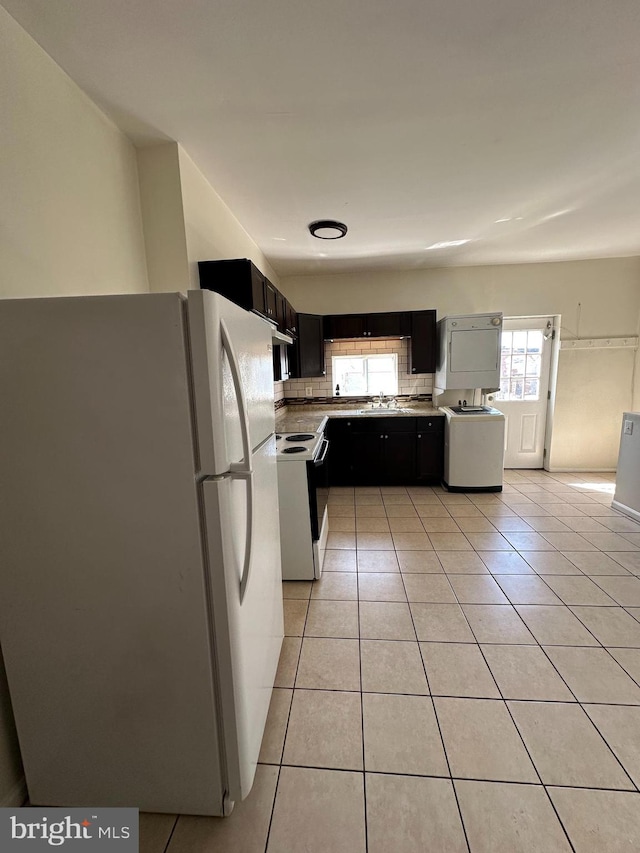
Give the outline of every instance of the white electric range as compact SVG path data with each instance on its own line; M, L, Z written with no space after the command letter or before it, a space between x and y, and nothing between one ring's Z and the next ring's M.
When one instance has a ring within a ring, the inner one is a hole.
M313 580L321 576L329 528L327 506L328 497L327 458L329 443L322 432L308 433L276 433L282 574L283 580Z

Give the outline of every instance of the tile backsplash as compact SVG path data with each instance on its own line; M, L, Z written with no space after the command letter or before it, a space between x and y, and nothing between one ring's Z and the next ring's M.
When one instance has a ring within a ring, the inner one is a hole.
M325 342L325 358L326 376L275 382L275 400L302 398L307 397L306 388L312 387L312 397L332 397L335 389L332 373L331 356L336 355L348 355L396 353L398 357L398 395L418 395L431 394L433 387L433 374L408 374L410 339L376 339L372 340L354 339Z

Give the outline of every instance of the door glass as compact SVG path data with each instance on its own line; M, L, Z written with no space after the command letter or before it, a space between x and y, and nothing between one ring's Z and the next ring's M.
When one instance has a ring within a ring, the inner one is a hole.
M535 401L539 400L541 363L541 357L543 342L543 332L538 330L524 330L520 331L506 331L502 333L501 352L501 384L499 392L495 394L494 399L500 401Z

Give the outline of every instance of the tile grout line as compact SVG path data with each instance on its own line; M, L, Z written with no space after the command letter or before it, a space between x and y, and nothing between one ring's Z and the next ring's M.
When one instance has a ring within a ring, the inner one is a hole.
M169 847L171 843L181 815L176 815L175 820L172 827L167 840L166 844L163 849L164 853L168 853Z
M467 618L466 613L461 609L472 634L476 639L477 645L485 663L493 679L504 706L515 729L537 777L542 785L549 802L557 818L571 848L575 852L574 846L555 806L544 784L543 780L524 740L523 736L518 727L509 706L485 656L481 646L473 629ZM522 620L523 624L527 624Z
M471 848L455 784L453 780L451 767L447 751L430 684L426 664L422 652L412 611L409 604L409 611L416 639L416 643L425 676L435 722L437 726L449 776L454 797L468 852L471 853ZM404 587L404 577L401 572L402 583ZM405 588L405 594L407 594L406 586Z
M304 635L310 607L311 595L311 589L310 587L304 623L302 631L300 647L297 658L292 690L291 702L289 707L278 768L276 782L268 827L265 842L264 853L267 853L269 844L270 836L278 793L280 778L282 770L285 745L289 726L295 693L295 688L304 639Z
M521 501L517 501L513 503L513 507L509 506L509 503L503 502L505 506L509 508L511 512L503 517L516 517L522 519L520 512L521 510L515 509L515 507L525 507L525 505L530 513L531 507L537 505L542 511L539 516L543 517L546 516L560 518L560 516L555 516L552 510L547 510L546 507L541 504L537 504L534 500L528 498L526 504ZM514 645L518 646L522 645L531 646L536 646L542 650L545 657L551 664L553 668L558 674L563 682L567 687L572 696L574 696L578 705L582 708L583 712L594 726L597 729L598 733L604 742L606 746L610 749L607 744L605 739L595 725L590 719L584 710L583 705L577 698L574 693L568 685L562 675L558 671L553 663L548 657L545 650L535 636L533 636L534 642L525 644L519 643L513 644L509 643L506 645ZM566 834L566 830L564 830L564 826L561 821L558 814L547 790L547 786L543 783L541 778L525 744L521 734L509 709L506 701L498 685L498 690L501 696L501 700L504 704L507 709L513 724L521 739L526 752L537 775L540 780L540 784L545 790L545 792L551 803L554 812L558 818L562 827ZM573 611L569 605L565 604L565 602L561 600L559 605L555 606L561 606L565 607L568 612L572 615L578 619L578 620L583 626L591 636L593 636L597 644L595 647L593 646L578 647L574 646L567 646L570 648L605 648L610 655L613 659L615 663L618 663L622 670L626 672L622 666L616 661L610 653L607 647L602 644L595 635ZM402 580L403 587L405 588L405 593L409 607L409 612L411 616L414 629L417 639L417 633L415 630L415 624L413 621L413 613L411 609L411 604L408 600L408 594L406 593L405 574L401 569L400 572L400 576ZM485 502L480 502L478 505L474 504L479 511L481 512L483 517L486 518L489 524L492 524L491 518L500 518L502 513L496 513L492 516L485 515L485 514L479 506ZM612 559L621 567L621 571L625 573L624 577L625 576L632 576L639 577L625 568L626 567L615 558L609 554L605 554ZM597 518L599 516L589 516L589 514L580 510L577 506L574 506L575 513L570 516L561 516L564 517L593 517ZM546 581L546 579L541 576L545 573L539 571L532 566L531 567L536 576L540 578L547 588L551 589L552 592L554 592L552 588ZM459 527L456 520L459 516L452 516L444 502L439 500L438 502L446 509L449 518L453 520L454 524ZM446 753L446 747L444 746L444 742L442 738L442 734L440 730L439 723L437 716L437 712L435 712L435 705L434 708L434 712L436 715L436 719L439 728L441 739L447 760L447 765L449 768L450 778L452 778L448 761L448 757ZM571 559L567 557L571 563L575 566L579 575L575 575L578 576L587 577L592 580L591 576L587 575L580 567L575 565ZM544 537L545 532L549 533L549 532L553 533L558 531L539 531L534 528L532 532L534 532L547 541L549 541L545 535ZM603 705L606 707L616 707L620 706L620 703L591 703L589 704ZM581 786L575 786L577 789L592 790L620 790L618 789L601 789L590 787L584 786L584 788ZM381 503L385 513L386 519L390 518L390 516L387 516L387 506L384 502L384 498L381 492ZM427 534L428 540L431 543L431 539L429 533L424 525L424 519L422 516L418 515L420 521ZM358 621L359 619L359 615L360 595L359 586L360 580L358 576L357 582L358 592L357 600L358 602ZM425 664L420 649L419 641L417 640L418 645L418 649L421 655L421 659L425 670L425 676L427 679L427 685L428 683L428 676L426 670ZM489 570L490 575L500 589L502 589L500 582L496 576ZM614 600L614 604L606 606L612 607L615 606L626 612L625 607ZM515 610L515 607L509 595L505 592L505 595L510 607ZM465 539L471 543L466 533L473 533L476 531L462 531L460 528L460 531ZM554 546L550 541L549 543L552 547L548 550L551 552L562 553L559 549ZM357 505L355 499L356 492L354 492L354 517L357 519ZM483 653L483 659L492 677L495 682L495 678L491 669L488 665L485 658ZM598 553L602 554L605 553L601 549L594 545L594 550L590 553ZM451 582L451 578L449 577L449 573L445 571L444 573L447 578L449 585L453 588ZM533 484L538 481L538 478L529 480L525 477L524 479ZM357 560L357 533L354 537L355 541L356 558ZM453 591L455 597L458 602L458 606L460 607L460 602L458 596L455 592L455 588ZM476 638L475 644L479 649L482 654L482 649ZM567 525L572 533L576 533L580 537L580 531L575 531ZM556 503L565 503L566 505L570 505L569 500L565 501L561 500ZM595 580L594 584L600 588L606 594L606 590L601 587ZM528 627L520 615L516 609L516 612L521 620L525 625L525 627ZM361 683L361 704L363 698L364 692L362 689L362 681ZM562 483L563 482L552 477L549 478L553 480L558 483ZM596 501L591 501L590 499L589 504L593 505L599 502ZM393 535L390 530L392 541L395 547L395 540L393 539ZM430 690L431 701L434 706L433 696ZM515 783L518 784L534 784L539 787L537 783ZM417 511L417 505L413 503L413 509ZM638 707L633 705L624 705L624 707ZM635 614L630 614L634 620L638 621L634 615ZM574 786L551 786L554 787L568 787L570 788ZM569 838L569 843L572 849L574 849L570 839ZM621 534L617 531L610 530L611 533L616 533ZM475 639L475 634L471 628L472 635ZM511 487L517 493L517 487ZM362 662L360 659L360 668L362 671ZM546 700L550 704L556 704L550 701L552 700ZM635 544L632 540L628 540L632 545ZM357 566L356 574L359 575L359 570ZM474 552L477 553L476 548L472 546ZM606 605L592 605L595 607L601 606L601 607ZM363 749L364 747L364 730L363 732ZM462 574L466 575L468 573L452 573L455 574ZM615 646L622 648L627 648L626 646ZM573 496L568 491L569 498ZM360 622L358 622L359 630L360 635ZM554 646L561 645L559 644L549 644ZM553 494L553 490L547 490L552 494ZM503 531L498 531L499 534L502 535ZM535 700L521 700L524 701L537 701ZM630 549L630 551L637 550L639 549ZM466 620L466 613L463 612ZM394 552L398 549L394 547ZM438 555L436 551L436 558L438 558ZM633 646L629 646L628 648L634 648ZM611 751L617 759L612 749ZM623 770L625 769L619 761L621 765ZM584 505L588 504L585 500ZM488 645L497 645L494 643ZM630 677L632 681L636 680ZM625 775L629 776L628 775L625 770ZM577 704L572 702L571 705ZM413 496L411 496L412 502L413 500ZM561 647L565 647L563 643ZM396 774L388 774L391 775L398 775ZM634 784L632 779L631 781L633 785ZM458 805L459 810L460 812L459 803ZM465 831L465 838L466 836L466 829ZM569 532L567 531L560 531L563 532ZM368 550L366 549L359 549L362 550ZM552 502L552 506L555 502ZM603 505L603 511L605 508ZM355 525L357 526L357 520ZM524 558L526 562L526 557L524 557ZM411 572L406 574L412 574ZM475 573L469 573L471 575ZM463 829L464 827L464 821L463 823ZM406 774L409 775L414 775L412 774ZM444 778L442 777L436 777L439 778ZM486 780L489 781L494 781L492 780ZM486 503L489 505L489 502ZM624 536L621 538L625 538ZM515 550L517 551L517 547ZM501 645L503 644L496 644ZM455 785L454 790L455 792ZM397 553L396 556L397 559ZM457 800L457 794L456 797ZM468 840L467 843L468 846Z
M357 547L356 549L356 582L357 604L358 634L359 674L360 682L360 709L362 748L362 774L363 792L365 851L368 851L369 844L368 839L367 800L366 769L365 746L364 721L364 708L363 693L362 670L361 641L359 583L359 576L357 558Z

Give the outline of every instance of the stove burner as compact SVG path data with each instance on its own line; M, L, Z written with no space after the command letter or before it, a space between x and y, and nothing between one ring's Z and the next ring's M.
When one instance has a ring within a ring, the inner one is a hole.
M304 447L295 446L293 447L288 447L284 448L281 452L285 454L291 454L305 452L308 450Z
M308 441L314 439L315 436L312 434L296 434L287 437L285 441L293 442Z

